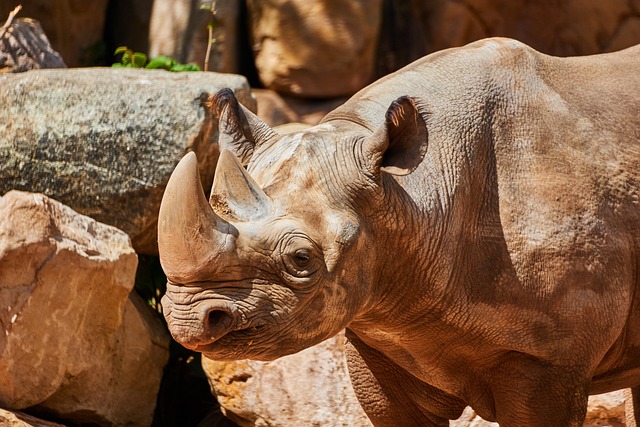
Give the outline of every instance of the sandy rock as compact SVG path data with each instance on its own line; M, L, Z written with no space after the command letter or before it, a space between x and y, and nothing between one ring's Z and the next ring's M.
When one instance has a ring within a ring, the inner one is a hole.
M168 360L169 340L165 329L159 319L155 318L144 301L133 292L125 303L121 327L110 337L106 337L108 350L100 361L98 357L93 357L94 365L90 370L76 376L75 380L66 382L46 400L39 404L34 408L77 423L98 422L102 424L136 426L144 427L151 424L164 367Z
M275 0L267 2L259 0L248 0L247 4L251 27L252 44L255 55L255 63L262 83L268 88L284 94L290 94L301 97L324 98L351 95L373 80L376 46L381 20L381 0Z
M62 424L56 423L39 419L35 417L28 415L18 411L12 411L0 409L0 426L5 427L66 427Z
M68 66L73 67L88 65L86 59L102 40L106 15L108 0L31 0L27 1L21 0L0 1L0 20L4 21L4 17L18 4L22 4L23 8L19 16L34 18L40 22L53 47L62 57Z
M371 425L356 399L350 383L344 358L344 333L336 337L296 354L284 357L272 362L243 361L231 362L219 362L202 358L203 367L225 415L241 426L320 426L335 427L339 426L362 427Z
M617 427L621 427L625 425L625 398L624 389L612 392L598 395L590 396L588 410L585 422L584 427L602 427L606 426Z
M621 390L599 395L590 396L584 427L624 427L625 423L624 404L625 400L624 391ZM480 417L468 406L461 417L457 420L449 422L451 427L498 427L498 423L489 422L484 420Z
M207 96L225 87L233 89L241 102L254 111L255 105L245 78L237 75L210 73L171 73L160 70L91 68L59 70L36 70L25 73L0 75L0 159L0 195L12 189L43 193L98 221L115 226L129 234L137 253L157 254L157 215L165 184L177 163L188 150L194 150L199 158L204 186L210 187L218 155L217 138L217 124L202 104Z
M39 411L80 423L150 425L163 368L168 358L168 338L157 319L150 318L147 307L131 292L138 260L127 235L114 227L102 224L40 194L11 191L0 200L0 407L22 409L37 405Z
M51 46L39 23L35 19L15 19L0 41L0 73L14 73L43 68L67 68L61 57Z
M462 415L456 420L450 421L450 427L498 427L498 424L496 423L486 421L476 414L474 410L470 407L466 407Z

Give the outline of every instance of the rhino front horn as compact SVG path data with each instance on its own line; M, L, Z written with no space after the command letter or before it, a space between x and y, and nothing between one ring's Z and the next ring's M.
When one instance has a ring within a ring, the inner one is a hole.
M170 178L163 196L160 208L158 222L158 246L161 264L168 279L174 283L187 283L207 280L214 269L220 255L231 249L224 246L233 244L233 239L227 239L232 227L215 213L206 199L199 175L197 158L194 152L188 152L177 165Z

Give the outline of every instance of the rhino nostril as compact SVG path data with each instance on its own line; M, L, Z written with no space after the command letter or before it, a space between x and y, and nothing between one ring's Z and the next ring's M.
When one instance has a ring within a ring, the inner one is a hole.
M208 314L207 320L210 327L221 325L226 325L230 323L231 319L231 315L225 311L219 310L211 310Z
M217 305L207 307L202 318L202 325L204 328L202 332L202 340L205 342L212 342L219 339L235 328L236 320L233 308L234 307Z

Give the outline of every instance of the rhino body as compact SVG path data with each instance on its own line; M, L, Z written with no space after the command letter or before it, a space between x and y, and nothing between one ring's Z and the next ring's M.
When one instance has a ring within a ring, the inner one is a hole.
M640 98L640 47L589 57L561 58L546 56L512 39L487 39L463 47L434 53L365 88L314 127L288 135L278 135L224 91L212 98L212 107L220 121L220 157L209 201L201 189L194 154L184 157L168 184L160 214L159 243L161 260L169 281L163 304L170 331L178 341L215 359L273 359L311 346L347 327L349 372L358 398L375 426L445 426L469 404L482 417L505 426L580 426L584 420L588 395L640 385Z

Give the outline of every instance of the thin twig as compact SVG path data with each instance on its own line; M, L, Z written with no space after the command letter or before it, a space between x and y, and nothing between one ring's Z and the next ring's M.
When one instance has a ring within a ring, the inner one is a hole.
M208 71L210 55L214 41L213 37L215 28L213 27L217 26L216 15L216 0L212 0L210 4L210 10L211 16L210 21L208 25L208 39L204 62L204 67L203 68L205 72Z
M209 62L211 49L212 45L213 31L213 25L211 24L209 25L208 26L208 40L206 52L204 62L204 72L208 71Z
M18 5L9 15L8 18L5 23L0 29L0 40L2 39L7 31L11 25L13 20L18 13L19 13L22 8L22 5Z

